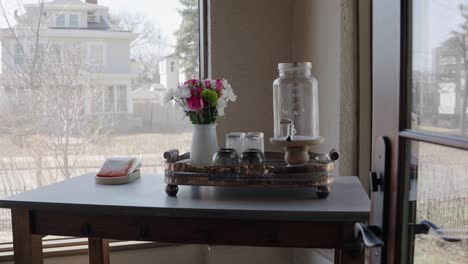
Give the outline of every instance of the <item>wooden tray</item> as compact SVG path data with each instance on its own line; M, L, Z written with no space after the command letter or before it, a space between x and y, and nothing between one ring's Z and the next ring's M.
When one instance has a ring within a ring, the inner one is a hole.
M234 187L264 187L313 188L317 194L319 198L327 198L331 190L329 186L333 181L334 158L316 160L322 155L311 153L311 161L307 164L299 166L288 167L282 159L284 154L279 152L265 152L265 165L233 166L194 166L190 164L187 153L180 156L174 149L171 154L165 153L166 163L165 177L166 189L166 193L170 196L176 196L178 191L178 185L205 186ZM338 158L337 153L333 151L333 155L328 155L328 157L334 157Z

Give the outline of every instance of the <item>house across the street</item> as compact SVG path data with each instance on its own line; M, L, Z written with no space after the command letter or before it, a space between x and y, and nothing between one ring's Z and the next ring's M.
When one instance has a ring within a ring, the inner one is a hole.
M99 115L112 120L116 125L123 119L126 123L125 127L131 127L136 121L132 119L133 107L131 97L131 81L134 76L131 70L130 55L130 44L138 35L132 32L120 30L111 19L108 7L100 5L94 0L83 2L79 0L56 0L49 2L45 2L43 6L37 3L24 4L24 13L15 12L15 24L12 28L0 29L0 39L2 46L2 82L10 102L15 102L19 98L24 98L30 91L35 89L34 85L50 86L55 82L46 80L54 77L54 71L62 74L56 85L67 86L71 89L80 90L75 92L83 95L86 100L84 110L87 115ZM42 68L38 69L38 74L43 74L43 81L39 84L25 82L35 60L40 60ZM41 21L38 30L39 34L31 30L31 21ZM41 87L46 89L50 87Z

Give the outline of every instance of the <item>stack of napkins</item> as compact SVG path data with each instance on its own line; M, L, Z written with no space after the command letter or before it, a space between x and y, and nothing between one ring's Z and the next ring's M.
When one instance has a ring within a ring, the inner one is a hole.
M140 173L141 163L135 158L110 158L106 160L98 173L95 178L97 184L124 184L132 181L140 177Z

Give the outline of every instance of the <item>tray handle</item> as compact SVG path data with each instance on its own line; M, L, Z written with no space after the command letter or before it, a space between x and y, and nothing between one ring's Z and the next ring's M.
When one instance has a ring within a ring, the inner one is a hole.
M176 149L172 149L165 152L164 152L163 156L166 160L167 162L171 163L175 163L181 160L187 159L190 158L190 153L188 152L181 155L180 156L179 150Z

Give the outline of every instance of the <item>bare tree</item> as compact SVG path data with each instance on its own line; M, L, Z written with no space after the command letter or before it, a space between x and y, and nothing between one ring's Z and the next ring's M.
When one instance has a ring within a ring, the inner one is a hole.
M169 46L159 30L147 17L139 13L134 13L124 12L112 18L113 24L115 24L119 30L132 32L137 34L137 36L130 46L131 50L131 58L138 68L137 76L134 81L135 86L149 85L157 83L160 83L159 68L159 63L162 58L162 54L165 48Z
M462 17L463 17L463 21L460 25L459 29L451 32L451 36L447 43L456 51L463 62L464 68L464 79L468 80L468 45L467 41L468 35L468 6L463 4L459 4L459 10ZM463 90L461 106L461 110L459 124L460 129L463 136L466 132L466 115L468 99L468 82L465 81L465 86Z
M112 19L117 28L121 30L131 32L138 33L138 35L129 47L133 48L140 47L157 46L161 39L161 35L153 23L148 20L147 17L139 13L134 13L124 12L116 16Z
M99 74L99 66L89 65L86 61L82 45L78 42L61 46L54 40L43 37L43 33L47 26L44 14L44 0L38 0L38 9L33 13L19 15L15 12L15 22L11 21L1 0L0 6L4 19L7 23L8 27L2 30L3 42L7 40L14 44L7 47L3 45L4 52L2 58L2 82L7 91L8 100L3 100L3 104L0 125L14 136L16 144L30 152L35 159L35 166L37 170L38 184L42 184L42 159L46 156L52 158L64 177L69 178L76 164L77 159L86 148L102 134L103 130L102 119L98 116L90 118L85 109L96 104L101 95L101 89ZM22 8L18 1L18 9Z

